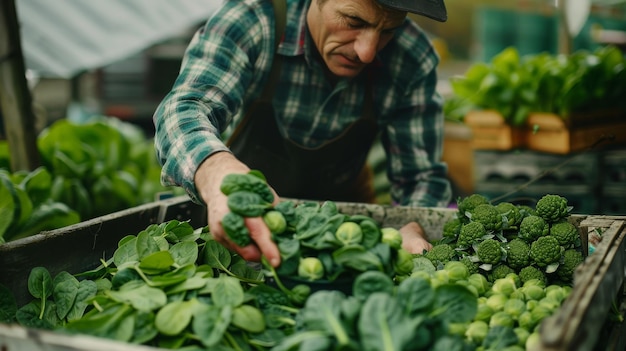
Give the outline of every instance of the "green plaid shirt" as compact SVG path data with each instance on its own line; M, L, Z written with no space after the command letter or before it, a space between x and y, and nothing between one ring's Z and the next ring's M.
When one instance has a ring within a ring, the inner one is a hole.
M273 97L273 104L280 130L283 136L303 146L312 147L338 135L349 125L361 117L366 83L371 81L374 108L387 158L386 163L393 202L400 205L427 206L447 206L451 196L446 164L441 162L444 125L441 96L436 92L438 58L425 33L413 22L408 19L392 40L378 55L371 73L330 84L320 63L314 56L315 47L308 35L305 18L311 0L288 0L286 32L277 51L282 57L281 73ZM223 5L194 36L185 53L180 73L171 91L160 104L153 116L156 130L155 141L158 158L162 165L162 184L182 186L194 201L201 202L194 184L194 175L200 163L214 152L227 150L224 137L250 104L260 96L271 71L274 48L274 14L271 0L226 0Z

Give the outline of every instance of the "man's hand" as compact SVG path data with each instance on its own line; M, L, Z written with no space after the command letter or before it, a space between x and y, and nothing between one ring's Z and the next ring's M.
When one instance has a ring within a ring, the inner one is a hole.
M428 241L421 226L416 222L410 222L398 230L400 231L403 238L403 242L402 247L411 253L418 254L422 254L425 250L429 250L433 247Z
M222 219L230 210L227 204L227 196L221 192L220 188L223 178L227 175L233 173L247 173L251 170L233 155L227 152L220 152L212 155L201 164L196 173L194 180L199 193L207 206L208 212L208 222L210 231L215 239L226 247L237 252L247 261L260 261L262 256L266 257L272 266L277 267L280 263L280 254L276 245L271 239L271 233L261 217L246 218L245 222L250 232L252 244L242 247L237 246L228 237L221 224ZM275 196L274 204L278 203L278 197L272 188Z

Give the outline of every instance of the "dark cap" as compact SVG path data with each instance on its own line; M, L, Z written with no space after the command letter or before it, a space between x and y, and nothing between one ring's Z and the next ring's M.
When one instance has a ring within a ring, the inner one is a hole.
M427 17L444 23L447 19L447 13L444 2L443 0L376 0L381 4L388 7L399 10L413 13Z

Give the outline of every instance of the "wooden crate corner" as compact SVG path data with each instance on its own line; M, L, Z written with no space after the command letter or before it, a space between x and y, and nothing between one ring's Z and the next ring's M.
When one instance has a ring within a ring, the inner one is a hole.
M492 110L475 110L467 113L465 117L464 122L470 127L472 134L472 148L478 150L510 150L520 148L525 146L525 138L526 136L525 127L518 127L508 124L504 118L499 112Z

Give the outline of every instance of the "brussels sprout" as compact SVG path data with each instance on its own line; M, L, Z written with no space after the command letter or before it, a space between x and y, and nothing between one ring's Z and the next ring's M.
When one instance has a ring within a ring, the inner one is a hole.
M531 310L527 310L521 314L518 318L518 323L519 327L524 329L530 331L534 329L536 325L536 323L530 311Z
M387 244L392 247L392 248L397 249L401 248L402 244L402 236L398 230L394 228L390 227L384 227L386 228L381 228L382 236L381 240L382 242Z
M494 313L489 321L489 327L492 328L497 326L510 327L514 327L515 323L514 319L507 313L503 311L499 311L499 312Z
M488 281L485 276L479 273L474 273L468 277L468 282L477 289L479 295L484 295L490 288L490 284Z
M413 260L413 256L409 251L400 248L397 252L397 256L394 263L394 268L397 275L408 275L412 273L414 267Z
M411 273L410 277L415 277L424 279L430 283L432 278L432 274L430 272L422 270L418 270Z
M500 278L502 279L498 279L493 283L492 287L492 291L495 293L504 295L508 297L513 292L517 289L517 287L514 280L509 278Z
M546 297L557 301L560 303L567 298L567 291L560 286L556 285L552 285L548 287L547 287L545 291L546 291Z
M488 305L496 312L502 311L504 307L505 302L508 300L508 296L501 294L493 294L487 298L486 303Z
M533 350L538 349L541 345L541 340L539 332L531 332L526 341L525 346L526 350Z
M275 234L282 234L286 229L287 225L286 220L283 214L276 210L271 210L266 212L263 216L263 220L268 227L271 232Z
M560 307L561 303L559 300L545 296L545 297L539 300L539 305L547 308L553 311Z
M324 268L321 260L316 257L307 257L301 259L298 268L298 276L306 279L312 281L321 279L324 275Z
M305 284L298 284L291 289L291 293L289 296L292 302L293 302L298 305L300 305L304 304L306 300L309 296L311 293L311 287Z
M464 336L466 332L469 325L469 323L449 323L448 326L448 333L452 335Z
M476 345L481 345L488 332L489 328L488 324L484 321L480 320L476 320L469 324L465 334L466 338Z
M436 287L442 285L450 283L449 272L445 270L438 270L436 271L435 271L432 278L431 279L431 283L433 287Z
M466 265L459 261L448 261L444 266L444 270L448 271L449 281L451 282L455 282L459 280L463 280L469 278L469 271Z
M526 297L522 289L518 289L514 291L509 295L510 300L511 299L518 299L524 301L526 300Z
M493 308L488 305L484 303L478 305L477 312L474 320L488 322L493 314L494 314L494 312Z
M522 288L527 300L541 300L545 295L545 290L539 286L535 285L530 285L528 286L523 286Z
M362 228L357 223L353 222L343 222L337 229L335 233L335 237L341 242L345 245L351 245L360 244L363 238Z
M529 335L530 335L530 331L524 328L520 327L517 327L513 329L518 339L518 345L520 346L524 346Z
M522 313L526 311L526 304L523 300L517 299L510 299L505 302L503 310L505 312L517 320Z
M551 315L553 311L546 307L541 305L537 305L535 308L530 311L532 319L535 324L535 325L540 324L543 320Z

